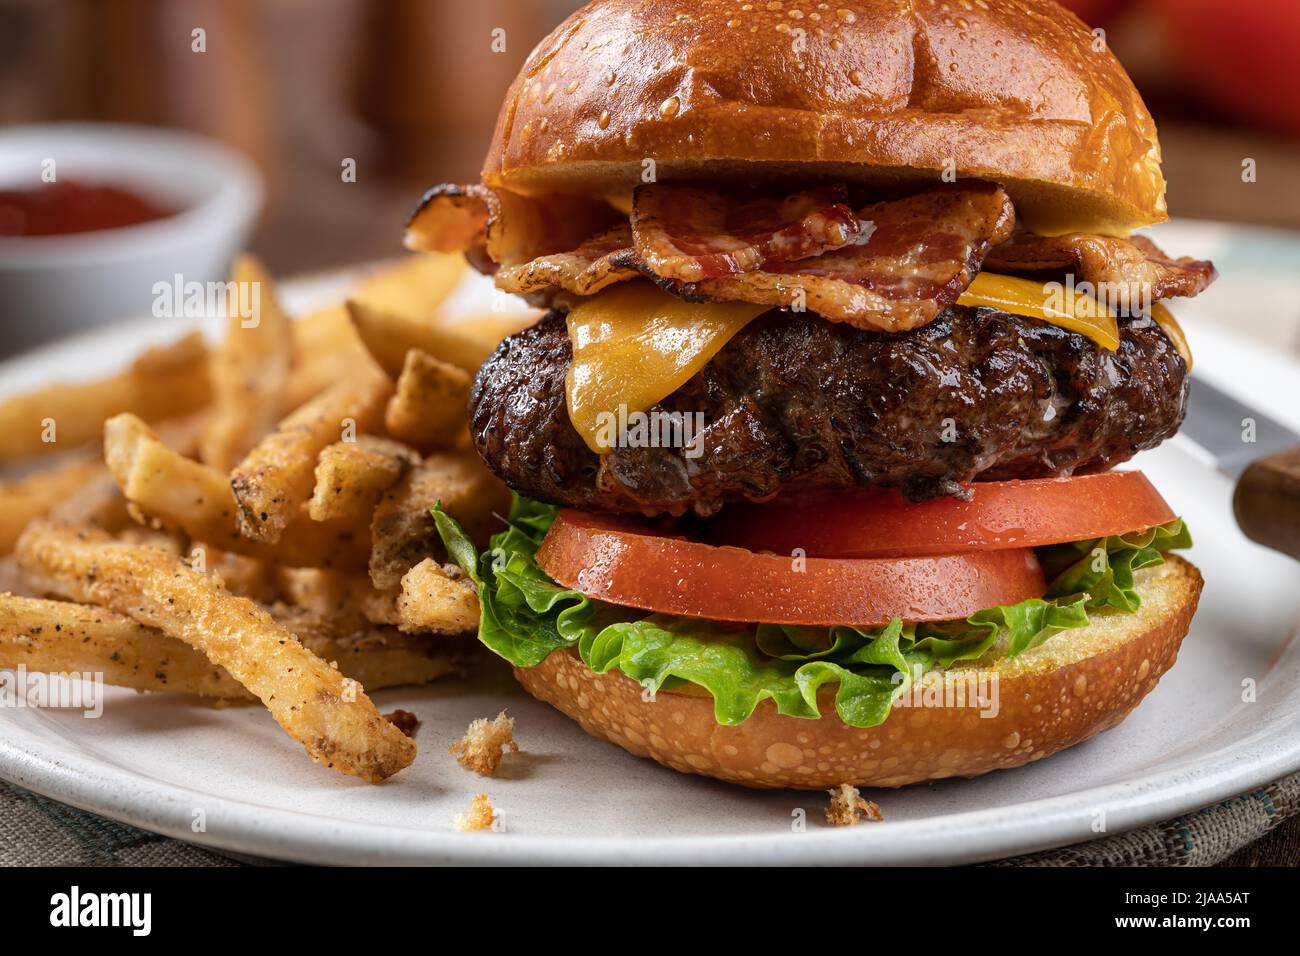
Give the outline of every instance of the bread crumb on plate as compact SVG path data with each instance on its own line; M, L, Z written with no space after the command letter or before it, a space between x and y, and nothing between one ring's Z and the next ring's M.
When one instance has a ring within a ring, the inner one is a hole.
M463 739L449 748L449 753L456 755L458 762L482 776L494 776L505 752L518 752L520 747L513 737L514 719L507 716L503 709L494 719L478 718L470 724Z
M456 829L463 832L475 831L492 829L497 820L491 801L486 793L478 793L471 799L467 813L456 815L454 821Z
M842 783L828 791L830 795L830 802L825 814L828 824L835 826L853 826L860 822L862 817L874 822L883 821L883 815L878 805L861 797L858 789L847 783Z

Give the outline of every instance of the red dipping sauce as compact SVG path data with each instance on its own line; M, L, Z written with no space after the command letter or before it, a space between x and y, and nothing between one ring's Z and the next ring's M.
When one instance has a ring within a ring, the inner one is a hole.
M110 185L94 185L70 181L61 181L26 190L0 190L0 237L30 237L64 235L120 228L153 221L174 215L178 210L165 207L126 189Z

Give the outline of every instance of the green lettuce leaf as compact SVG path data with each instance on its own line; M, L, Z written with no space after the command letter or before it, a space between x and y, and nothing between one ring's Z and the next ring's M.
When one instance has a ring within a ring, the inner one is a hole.
M647 613L594 600L550 580L536 563L535 554L559 509L516 497L512 503L507 529L494 536L481 554L457 522L437 506L432 513L449 555L478 585L481 606L480 641L519 668L535 666L558 649L575 647L586 665L601 674L616 669L642 684L648 695L690 682L713 696L717 722L730 726L745 721L762 700L771 699L781 715L818 718L818 691L823 685L836 684L835 707L840 719L853 726L870 727L885 721L895 700L926 670L981 659L1006 635L1005 653L1018 655L1063 630L1088 625L1088 608L1113 607L1130 612L1138 607L1132 572L1163 560L1160 552L1192 543L1181 520L1150 531L1048 548L1040 556L1053 580L1046 597L983 610L962 621L905 625L897 619L880 628L741 625Z
M1084 594L1087 608L1111 607L1131 613L1139 609L1140 599L1134 587L1134 571L1163 563L1163 553L1171 550L1191 548L1192 544L1190 533L1180 518L1168 524L1133 533L1065 544L1039 550L1040 562L1051 583L1046 596L1049 600Z

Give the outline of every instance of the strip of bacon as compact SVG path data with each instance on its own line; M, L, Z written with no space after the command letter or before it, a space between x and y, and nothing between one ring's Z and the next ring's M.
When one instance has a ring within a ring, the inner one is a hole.
M608 286L640 275L636 268L624 264L632 253L632 229L625 223L589 238L572 251L540 257L524 264L501 269L496 276L496 287L511 293L530 295L557 288L581 295L593 294Z
M461 252L483 272L494 272L497 266L509 267L529 262L538 257L576 248L594 233L610 228L622 216L604 201L575 196L553 195L534 197L478 185L443 184L428 190L407 223L405 245L416 251Z
M1005 191L995 184L972 181L954 184L902 199L874 204L859 211L859 216L875 227L865 245L842 248L802 261L769 264L764 270L689 284L665 283L665 287L687 298L750 302L816 312L827 319L866 329L903 331L927 324L942 310L952 305L979 271L989 247L1008 238L1014 226L1014 209Z
M845 186L826 186L782 196L747 191L648 183L637 188L631 220L636 252L647 267L661 279L691 282L763 269L774 263L804 260L834 249L865 242L871 232L850 207Z
M1007 242L990 250L984 267L992 272L1029 273L1070 270L1076 273L1076 282L1086 282L1111 294L1109 299L1140 309L1146 303L1166 298L1197 295L1213 282L1218 275L1212 263L1187 257L1175 259L1168 256L1148 238L1140 236L1124 239L1077 233L1054 237L1045 237L1019 231Z
M404 240L406 247L415 251L450 253L466 251L476 247L485 248L489 219L494 215L499 216L499 205L493 192L482 185L439 184L426 191L408 220Z

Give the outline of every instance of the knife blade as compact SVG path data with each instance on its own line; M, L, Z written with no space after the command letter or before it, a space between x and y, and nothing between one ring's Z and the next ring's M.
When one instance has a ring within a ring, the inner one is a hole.
M1300 445L1300 435L1266 414L1251 408L1202 378L1193 375L1190 382L1189 408L1181 431L1211 455L1221 471L1235 479L1254 461Z
M1243 533L1255 542L1300 559L1300 436L1268 415L1251 408L1203 379L1193 377L1190 383L1189 406L1183 433L1209 453L1220 470L1236 480L1232 510Z

